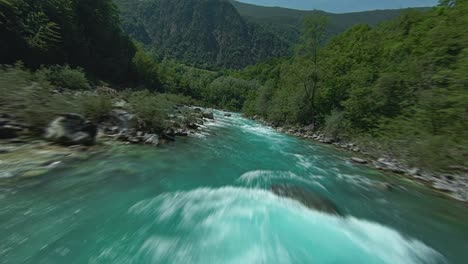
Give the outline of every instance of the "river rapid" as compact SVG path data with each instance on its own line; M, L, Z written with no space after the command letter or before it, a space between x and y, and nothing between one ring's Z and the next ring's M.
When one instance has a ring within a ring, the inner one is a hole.
M197 136L178 139L176 143L158 147L116 145L89 160L68 164L40 178L18 181L0 182L0 263L68 263L241 263L377 263L400 264L423 263L468 263L468 210L466 205L437 194L426 187L412 181L351 163L347 154L326 146L285 135L236 114L226 118L221 112L216 112L216 121L206 125ZM345 216L341 217L312 210L293 200L276 196L269 190L272 184L291 184L317 193L333 201ZM384 181L396 185L392 191L379 188Z

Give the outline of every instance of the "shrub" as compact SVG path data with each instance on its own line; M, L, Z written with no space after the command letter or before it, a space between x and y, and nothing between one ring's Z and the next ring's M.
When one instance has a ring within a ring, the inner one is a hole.
M2 96L0 96L0 111L14 115L20 120L30 124L36 132L41 132L44 127L60 112L74 112L78 110L76 98L64 95L51 93L49 85L47 81L43 81L37 82L35 75L21 66L21 63L14 66L2 66L0 70L0 92Z
M166 128L167 128L167 117L168 113L174 105L174 103L169 101L164 95L153 93L146 90L142 91L127 93L127 100L133 108L132 112L138 116L144 123L145 128L153 130L155 132L160 132Z
M333 110L330 115L326 116L325 120L325 124L323 129L323 133L327 136L333 138L343 139L346 135L349 135L350 129L350 125L349 121L345 118L344 113L339 111Z
M82 68L77 68L73 69L68 66L60 66L56 65L48 68L42 67L37 71L35 75L37 80L41 82L46 81L55 86L68 89L75 90L86 90L90 88L89 82Z
M96 123L102 121L109 113L113 109L112 102L112 97L105 95L84 95L80 98L80 105L81 111L87 118Z

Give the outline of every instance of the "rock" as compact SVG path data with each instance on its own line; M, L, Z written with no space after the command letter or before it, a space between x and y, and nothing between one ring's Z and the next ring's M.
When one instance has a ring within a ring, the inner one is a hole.
M97 132L97 128L94 124L89 121L85 120L84 117L78 114L70 113L66 113L68 114L63 114L57 118L47 127L45 137L47 140L63 145L67 146L76 145L92 145L95 143L95 139Z
M114 108L118 108L123 109L127 107L128 106L128 102L124 100L119 98L116 98L112 100L112 105Z
M18 138L14 138L7 141L10 143L15 144L21 144L26 143L26 141L22 139Z
M412 176L418 176L421 172L419 168L412 168L408 170L407 173Z
M448 181L452 181L456 179L455 178L453 175L446 175L445 177Z
M225 113L224 116L227 117L231 117L233 115L229 113Z
M144 137L144 144L150 144L148 145L158 146L160 143L158 135L154 134L146 134Z
M163 132L161 136L163 137L161 138L171 141L175 141L175 135L176 135L174 130L173 128L169 128L167 129Z
M188 123L187 126L187 128L192 129L197 129L200 127L195 123Z
M462 172L468 172L468 167L463 166L459 165L453 165L449 166L449 169Z
M352 162L360 164L367 164L368 162L369 161L360 158L354 157L352 157L351 160Z
M134 115L124 110L120 109L114 109L108 114L108 118L104 123L108 126L113 127L117 127L120 129L130 129L135 128L138 126L139 122L138 118Z
M179 129L175 130L175 135L178 136L188 136L188 131L187 131L184 129Z
M0 139L9 139L14 138L18 136L18 132L22 130L21 128L15 126L9 125L2 125L4 126L0 126Z
M0 154L5 154L10 153L10 150L5 148L0 148Z
M210 109L204 109L202 113L203 118L212 119L214 119L214 114L212 110Z
M311 191L301 188L297 186L285 184L278 184L271 186L271 191L275 194L281 197L284 197L296 200L308 208L331 214L342 215L336 205L329 199Z
M311 124L303 128L303 132L311 132L315 130L315 128L314 124Z
M33 178L41 176L49 172L49 169L45 168L41 168L43 169L36 169L24 172L20 175L21 177L28 178Z

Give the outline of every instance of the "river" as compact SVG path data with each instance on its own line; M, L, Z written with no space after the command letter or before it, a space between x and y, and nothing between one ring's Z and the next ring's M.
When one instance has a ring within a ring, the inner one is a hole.
M114 145L112 149L88 160L74 163L56 169L44 177L24 181L0 182L0 263L201 263L387 263L391 264L420 263L465 263L468 258L468 211L466 205L436 194L426 187L408 180L350 163L348 154L336 150L330 147L288 136L237 115L226 117L217 111L216 122L207 125L197 137L179 138L176 143L155 147ZM346 216L340 217L308 209L296 201L276 196L268 190L273 183L287 183L311 190L331 199ZM389 182L398 186L391 191L375 187L380 182Z

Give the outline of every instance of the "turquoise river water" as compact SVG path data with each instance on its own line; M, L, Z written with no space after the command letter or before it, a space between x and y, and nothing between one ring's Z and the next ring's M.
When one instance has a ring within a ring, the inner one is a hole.
M89 160L70 164L38 179L0 183L0 263L184 263L370 263L408 264L413 263L468 263L468 211L466 205L443 197L414 182L350 163L348 154L337 151L332 148L285 135L235 114L229 118L217 113L217 120L204 128L202 133L159 148L117 145L110 150ZM332 200L346 216L340 217L311 210L292 200L275 196L268 190L273 183L288 183L312 190ZM391 191L384 191L374 186L380 182L390 182L399 186Z

